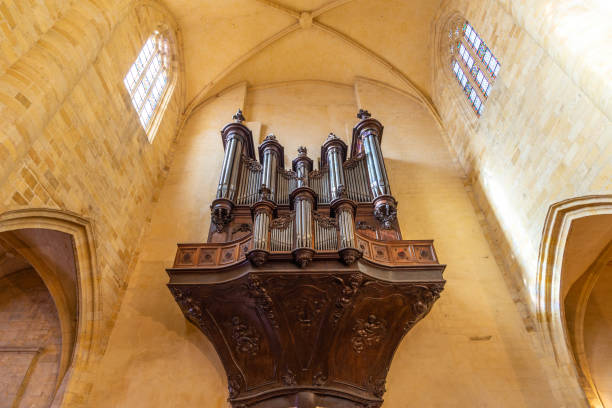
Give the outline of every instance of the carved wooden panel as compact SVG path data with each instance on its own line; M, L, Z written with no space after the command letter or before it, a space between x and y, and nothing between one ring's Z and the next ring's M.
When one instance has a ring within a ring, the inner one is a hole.
M321 261L298 274L292 272L292 265L253 269L248 273L230 281L223 278L222 272L212 272L206 283L197 283L197 278L190 279L190 284L172 283L179 269L170 269L170 289L187 318L202 330L216 347L228 375L229 397L233 407L279 407L301 398L310 399L313 405L304 404L299 407L380 407L385 389L386 377L395 349L408 330L428 313L444 286L441 264L423 267L418 281L410 281L414 270L396 271L393 283L371 276L359 266L347 267L342 271L329 272L331 263Z

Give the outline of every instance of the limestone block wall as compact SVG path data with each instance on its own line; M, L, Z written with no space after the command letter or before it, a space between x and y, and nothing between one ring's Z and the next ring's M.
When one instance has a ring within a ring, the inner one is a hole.
M130 268L137 255L142 231L149 219L152 205L163 179L184 101L181 74L154 141L150 144L140 124L123 83L123 78L149 35L161 24L176 30L176 24L166 10L156 2L142 1L75 1L72 8L60 7L60 2L44 2L55 6L57 20L0 78L0 108L3 112L0 127L0 213L16 209L42 207L72 212L89 219L93 225L102 314L94 317L103 321L109 330L123 292ZM42 9L33 8L22 16L35 20ZM108 336L107 332L96 335L103 343Z
M399 220L405 239L434 239L439 259L448 265L445 275L448 285L430 314L407 335L398 349L388 377L384 408L493 406L498 407L562 407L565 402L554 391L546 367L553 365L535 344L532 333L525 327L479 224L479 220L464 188L461 169L453 162L436 121L426 108L412 97L367 80L359 80L353 86L316 81L300 81L253 87L240 84L211 99L189 117L178 143L168 177L153 211L152 221L143 241L142 251L129 282L106 352L96 376L87 407L207 406L212 408L227 407L227 385L224 370L211 344L202 333L186 320L165 285L168 279L164 269L172 265L177 242L202 242L206 238L209 225L209 205L215 194L222 157L222 147L219 131L239 106L243 108L250 127L260 129L260 135L274 131L290 159L298 145L306 145L313 159L318 157L320 145L331 130L346 141L356 120L357 108L368 108L385 126L382 146L393 192L399 203Z
M436 63L433 78L434 91L432 97L444 124L447 138L472 187L476 202L483 211L491 238L499 260L526 292L531 305L535 304L538 252L546 213L551 204L572 197L609 192L612 188L612 127L599 102L579 86L582 82L574 80L528 32L523 29L498 1L481 0L473 1L444 1L435 27L436 41L449 34L440 29L451 12L457 12L469 20L500 61L501 69L480 120L472 111L451 72L448 48L435 44L434 58ZM563 25L569 24L568 19L557 22Z
M54 395L59 367L61 343L60 323L52 297L36 271L30 268L0 278L0 407L48 407Z
M73 4L75 0L55 0L46 2L34 1L13 1L3 2L0 6L0 25L2 33L0 37L0 73L4 74L6 70L31 48L36 41L52 27Z

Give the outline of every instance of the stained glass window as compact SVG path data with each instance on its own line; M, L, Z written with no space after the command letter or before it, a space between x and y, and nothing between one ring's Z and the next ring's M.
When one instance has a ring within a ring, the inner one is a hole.
M149 135L150 141L153 135L149 134L151 121L155 115L156 111L169 82L169 67L168 44L160 34L156 33L148 38L133 64L124 78L124 83L131 97L132 103L139 117L141 125Z
M482 101L468 79L468 78L460 64L454 59L453 64L453 71L461 87L468 98L474 111L479 115L481 115L483 110L483 106Z
M462 29L462 35L459 35L460 29L458 26L454 31L454 36L455 40L451 45L451 54L455 54L452 50L457 49L457 56L453 57L451 63L452 69L459 83L474 111L480 116L483 112L485 102L489 96L493 85L500 71L500 66L499 62L490 49L470 24L465 20ZM453 40L453 29L449 33L449 39Z

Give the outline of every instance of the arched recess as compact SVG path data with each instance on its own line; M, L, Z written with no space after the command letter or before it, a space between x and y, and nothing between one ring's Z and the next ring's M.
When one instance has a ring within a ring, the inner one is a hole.
M433 46L433 68L432 72L434 88L432 95L441 95L444 93L438 92L438 88L444 88L453 96L453 100L457 101L458 110L462 112L462 115L467 125L473 127L477 124L477 117L464 100L465 96L455 77L451 66L452 60L456 57L457 51L454 45L463 34L462 29L466 19L459 11L442 8L434 21Z
M586 381L577 358L574 354L570 334L567 327L564 300L571 284L575 282L577 277L570 278L564 274L566 262L568 255L568 241L573 223L589 217L612 215L612 195L598 195L574 198L556 203L550 207L545 221L539 253L536 294L537 301L536 308L537 317L542 329L546 342L551 345L563 381L562 390L569 401L575 401L576 406L596 405L596 391L592 386L592 382ZM584 302L588 300L588 295Z
M0 214L0 238L19 252L39 273L52 296L58 310L62 332L62 353L56 391L62 389L62 395L58 395L63 401L55 400L53 406L77 406L82 404L82 397L86 395L91 385L90 373L92 362L100 355L101 305L96 269L95 246L92 228L89 221L75 214L64 211L48 209L21 209ZM71 327L68 297L62 287L61 277L56 276L54 271L35 248L30 248L19 240L20 232L29 230L57 231L69 235L72 239L76 278L76 324ZM64 350L64 334L69 340L72 330L74 341L68 340Z

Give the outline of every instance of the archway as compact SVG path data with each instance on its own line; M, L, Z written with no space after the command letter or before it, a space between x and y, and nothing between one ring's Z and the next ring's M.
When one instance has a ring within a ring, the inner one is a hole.
M9 248L16 255L20 257L38 273L50 295L56 308L61 328L61 355L57 379L54 388L53 406L68 406L81 404L80 400L92 383L89 377L91 359L100 355L98 332L100 328L101 307L98 284L95 278L96 264L92 229L88 221L77 215L63 211L44 209L24 209L0 214L0 241L5 248Z
M589 405L595 407L604 407L589 369L584 348L584 325L589 299L603 267L607 266L612 238L612 195L600 195L575 198L556 203L550 207L545 223L538 264L537 293L537 314L546 339L550 343L565 384L563 392L567 393L581 405Z

